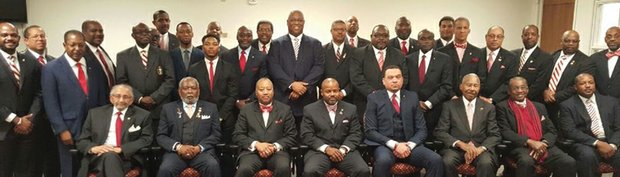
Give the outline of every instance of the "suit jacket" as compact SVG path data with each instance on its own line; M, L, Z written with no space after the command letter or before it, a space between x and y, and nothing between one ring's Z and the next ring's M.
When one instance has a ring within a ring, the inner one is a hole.
M333 78L337 80L342 91L344 89L347 95L346 97L349 101L353 94L353 88L350 82L349 72L351 60L351 52L353 48L345 42L344 43L341 54L342 59L341 62L338 62L337 59L332 42L331 42L323 46L325 53L326 58L325 59L325 69L322 81L327 78Z
M180 42L176 36L177 35L171 34L173 33L168 32L168 40L169 38L168 45L168 50L170 51L179 47L180 43Z
M610 77L609 78L608 60L605 54L609 52L609 50L604 50L591 55L590 57L595 66L595 75L596 87L598 91L602 94L611 96L620 99L620 62L617 62Z
M576 91L573 86L575 77L579 74L584 72L589 73L594 75L594 66L591 61L589 57L580 51L577 51L574 55L570 62L563 71L562 75L556 87L556 92L555 96L556 100L556 103L560 103L563 101L576 94ZM543 92L548 88L549 82L555 66L556 61L560 58L560 51L558 51L552 55L552 61L547 66L541 75L536 81L533 85L528 96L532 98L536 98L543 99Z
M357 44L354 46L350 46L353 48L357 48L364 47L372 43L369 40L362 38L358 36L356 36L357 40ZM350 37L347 35L348 36L344 39L348 40L344 42L348 44L349 41L348 41Z
M21 54L23 54L27 61L28 60L32 60L36 61L36 62L40 67L40 63L38 62L38 58L34 58L36 57L27 49L21 52ZM46 54L44 58L45 58L46 62L49 62L55 59L56 58L50 55Z
M369 45L359 48L354 48L350 65L350 72L351 82L356 93L360 93L362 98L366 98L371 93L376 90L384 89L382 82L382 72L379 68L373 45ZM383 68L384 68L390 65L395 65L400 67L403 73L404 85L407 85L408 79L406 61L400 50L395 49L391 47L386 47L385 52L385 58Z
M409 41L409 45L407 53L405 56L413 53L420 50L420 49L417 45L417 40L413 39L414 38L409 38L408 41ZM398 39L398 37L395 37L389 40L391 41L388 42L388 46L395 48L399 51L401 51L401 47L402 45ZM402 52L401 53L402 55Z
M237 121L233 135L233 142L243 149L243 151L240 156L252 153L248 150L250 147L253 141L276 143L280 144L283 150L285 151L291 147L296 145L295 139L297 132L291 110L289 106L278 101L274 100L272 103L272 110L269 115L268 119L267 126L263 126L265 125L258 102L253 102L248 104L242 108Z
M392 103L387 90L380 90L369 95L365 116L364 128L366 137L364 142L371 145L374 144L385 145L388 141L393 139L394 125L394 116L396 112L392 105ZM400 114L402 121L405 139L418 145L421 145L427 136L426 122L423 115L423 111L419 108L419 102L417 93L401 89L400 92Z
M104 66L103 65L97 57L96 51L91 51L90 47L87 46L85 50L84 57L87 58L97 61L99 61L96 63L98 63L104 72L104 74L105 74ZM115 79L114 76L115 73L116 75L116 65L111 61L111 57L109 57L108 53L102 48L104 47L99 46L106 57L110 59L109 61L107 59L106 62L108 62L112 65L112 68L110 68L113 75L113 79ZM105 75L103 76L106 76L106 82L107 80L107 75ZM109 88L107 89L112 89L108 87L110 86L105 86Z
M492 98L495 103L502 101L508 98L507 90L509 79L517 75L519 63L518 64L519 60L515 54L503 48L500 48L491 68L487 75L484 87L481 88L480 95L488 98ZM488 56L486 49L482 49L482 56Z
M185 68L185 65L183 61L183 55L180 48L178 47L169 51L172 62L174 66L174 73L175 77L174 88L171 92L172 97L171 100L179 100L179 96L177 91L178 89L178 84L182 78L188 76L188 69L190 68ZM204 59L204 54L201 49L193 48L192 46L191 51L189 56L190 60L189 65L190 66Z
M523 66L521 71L518 71L518 69L520 62L520 58L523 54L524 49L522 48L516 49L511 51L517 56L518 64L517 66L518 75L524 77L528 81L528 85L530 89L534 82L536 82L537 78L541 76L543 72L542 71L546 69L551 61L551 56L540 48L541 47L536 47L532 52L528 58Z
M259 41L258 39L254 39L251 43L251 47L257 49L258 51L262 51L262 47L261 49L259 45ZM273 43L270 43L269 46L268 50L267 48L267 54L273 46Z
M302 110L304 106L317 100L316 93L316 88L324 72L325 59L325 55L320 41L307 35L303 35L301 39L297 59L295 59L294 50L289 33L272 41L272 47L268 53L267 62L268 71L271 78L274 83L275 99L291 106L294 116L302 116ZM287 99L292 90L288 87L295 81L302 81L308 83L307 92L295 101Z
M500 130L503 139L511 141L513 147L525 147L528 145L526 143L529 137L518 134L518 126L514 111L510 108L508 104L508 100L505 100L496 104L497 118L498 123ZM538 118L541 122L543 136L540 141L545 140L549 146L553 146L556 142L557 134L556 129L548 114L544 105L540 103L536 102L532 102L537 110L539 117Z
M196 103L196 107L193 115L193 119L199 118L201 119L194 127L194 135L191 145L199 145L203 147L205 152L214 149L216 144L220 142L221 132L219 122L219 115L215 104L200 100ZM176 101L165 104L160 115L159 125L156 137L158 144L168 152L175 152L172 147L176 143L181 143L183 131L183 120L189 116L184 112L183 103L182 101Z
M356 107L352 104L342 101L338 101L334 123L332 123L330 118L329 113L323 100L319 100L304 107L304 117L302 122L300 135L303 143L311 147L311 149L316 150L322 145L326 145L337 148L343 146L347 146L352 152L361 143L362 137L362 132L360 124L357 117Z
M159 49L149 45L149 47L147 56L148 58L147 68L145 69L141 59L140 52L134 45L122 51L117 54L117 72L116 77L118 84L127 84L133 86L134 104L138 105L140 97L148 96L152 97L158 106L159 106L168 102L170 98L170 93L174 87L174 66L169 54L165 51Z
M431 58L426 58L425 62L429 63L426 69L424 84L420 85L419 78L419 64L418 60L421 52L419 50L406 57L409 79L408 90L415 91L418 95L420 100L425 101L430 101L433 106L440 106L442 102L444 102L451 98L452 84L453 75L452 73L453 63L448 55L442 53L434 50L431 54Z
M438 39L434 41L436 41L435 44L435 49L440 49L440 48L444 47L444 45L442 41L441 42L441 38Z
M135 160L141 165L145 163L144 157L135 153L140 149L149 146L153 139L153 134L151 124L152 119L149 119L149 112L136 106L128 107L123 119L121 141L122 157ZM89 164L94 155L88 153L92 147L105 144L111 126L111 122L116 120L113 104L99 107L90 110L82 128L82 132L77 142L77 148L84 156L78 176L85 176L88 171ZM114 120L110 120L114 117Z
M437 139L443 142L446 148L450 148L457 140L464 142L472 141L477 147L481 145L493 152L496 145L500 143L501 137L497 124L495 107L491 104L485 102L476 97L475 110L473 116L473 128L470 130L465 106L463 102L463 97L444 102L443 108L439 122L435 130L434 134Z
M83 91L76 76L68 62L71 58L64 55L44 65L41 78L43 101L47 115L55 134L58 134L66 130L70 131L74 139L78 138L81 131L82 125L87 115L87 111L92 108L109 104L109 93L107 89L107 79L98 61L87 58L82 58L86 63L86 72L88 79L88 97Z
M459 86L464 76L470 73L476 73L480 79L481 83L481 88L483 88L485 83L487 71L486 70L486 57L482 56L482 51L478 48L468 42L462 60L459 60L458 54L455 47L454 42L452 42L441 48L437 50L448 55L452 58L453 64L453 81L452 85L454 86L452 95L461 96L461 92L458 86Z
M20 86L17 85L17 81L12 73L10 65L2 55L0 55L0 92L2 92L2 96L0 96L0 141L3 141L9 131L13 131L14 124L4 121L9 115L14 114L18 117L24 116L31 113L34 114L32 121L36 122L37 115L41 109L41 73L40 66L36 60L27 59L25 55L16 52L17 57L16 61L20 68Z
M577 143L581 143L590 146L597 140L592 132L591 127L592 122L585 105L579 97L579 95L575 95L560 103L560 128L566 138L574 140ZM598 108L599 117L601 118L603 128L605 133L606 141L611 144L620 144L620 106L616 98L595 93L596 104Z
M241 99L245 99L250 98L254 99L255 95L254 94L256 83L260 78L267 76L266 55L261 52L255 48L251 46L250 51L246 56L246 61L245 70L242 72L240 68L239 59L239 47L236 47L222 54L222 59L227 62L233 64L231 65L234 70L234 75L238 78L237 82L238 90L237 98Z

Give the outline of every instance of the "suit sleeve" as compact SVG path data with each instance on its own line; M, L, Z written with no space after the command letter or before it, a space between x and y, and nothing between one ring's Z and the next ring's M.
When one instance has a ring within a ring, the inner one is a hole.
M387 141L392 140L378 132L378 120L379 122L377 115L377 105L374 100L374 98L369 96L368 99L367 106L365 114L365 130L366 138L371 141L375 142L381 145L383 145L387 143Z
M445 101L449 99L451 95L453 78L453 64L450 60L446 60L446 62L442 63L441 76L441 80L440 82L439 89L432 94L428 99L428 101L430 101L432 105L438 105Z
M175 114L171 112L173 108L167 106L165 104L160 113L160 116L159 125L156 137L157 143L164 149L171 152L174 152L173 147L172 147L177 141L173 139L170 137L174 128L174 123L173 121L175 117L169 118L167 117L172 116L176 115Z
M512 128L510 125L509 117L515 117L513 116L509 116L509 108L503 103L507 103L505 102L501 102L496 106L497 114L497 118L498 124L502 137L507 140L511 141L513 146L516 147L522 147L526 146L526 143L528 139L528 137L520 135L514 130Z
M84 123L79 137L76 144L77 149L86 156L92 147L99 145L92 141L93 136L92 138L93 130L92 132L93 124L93 116L95 115L93 110L90 110Z
M172 60L168 54L162 51L160 51L159 56L160 63L159 63L163 68L164 80L160 85L158 89L153 92L150 96L154 99L156 103L161 104L163 100L163 99L167 98L174 87L175 81L174 71L174 67L172 61Z
M232 141L236 144L240 146L239 147L243 149L247 149L250 148L251 143L255 140L249 136L248 135L248 116L249 112L247 107L246 109L242 109L239 115L238 116L237 121L235 125L235 129L233 133L233 137ZM250 105L246 105L246 107L248 106Z
M142 148L147 147L152 144L153 138L153 134L152 121L150 117L149 119L149 113L146 113L141 115L142 120L139 126L141 127L140 132L140 137L137 139L121 145L122 152L125 158L126 157L130 157L132 156Z
M287 87L294 82L293 78L286 73L283 69L283 67L289 67L283 65L282 60L286 60L279 54L282 53L281 44L277 41L272 41L272 46L268 54L267 60L267 64L269 75L275 83L274 82L274 86L281 87L277 89L285 91L290 89Z
M322 76L324 72L325 58L325 52L324 52L320 42L319 41L315 41L312 45L312 49L314 57L313 60L315 61L312 63L312 67L311 69L304 79L304 81L308 83L308 85L313 87L317 85Z
M452 106L451 101L448 101L443 104L442 108L442 112L437 125L434 131L434 134L437 139L443 142L443 143L446 148L450 148L454 142L458 140L449 133L450 127L452 126L451 123L451 113L450 109L452 109L451 106Z
M216 144L220 142L221 134L220 122L217 118L219 117L218 112L214 105L213 104L212 110L213 116L216 118L212 118L210 122L210 131L209 136L201 140L199 143L204 149L204 151L206 151L214 148Z
M314 121L312 117L312 113L317 111L310 110L310 107L306 106L303 111L303 117L302 122L300 128L300 134L302 138L302 143L311 147L311 149L318 149L318 148L326 143L321 140L316 134L314 127Z
M573 106L569 104L565 102L560 105L560 115L559 119L561 129L567 139L572 139L577 143L581 143L590 146L597 140L595 138L577 129L576 124L574 120L576 118L581 118L580 115L575 115L574 109L575 110L577 109Z
M364 52L363 48L355 49L355 50L351 59L350 67L349 71L350 73L351 83L356 90L359 91L365 97L372 93L373 89L369 84L366 79L363 72L364 60L364 56L362 56Z
M347 136L342 144L350 148L350 151L354 151L361 142L362 140L363 134L361 129L361 125L358 118L357 117L357 112L356 107L353 107L351 115L352 115L349 120L350 122L348 134Z
M496 118L496 114L495 107L492 105L488 105L490 106L485 106L485 108L489 109L489 110L486 116L487 120L487 125L486 138L482 143L483 146L489 149L494 149L496 145L500 143L501 139L501 137L497 123Z
M284 136L273 143L277 143L281 145L283 149L287 149L295 145L296 144L296 140L295 140L297 133L295 122L294 117L293 119L292 111L289 109L284 117L284 133L283 131Z
M42 84L43 101L46 111L46 113L51 124L52 129L55 135L57 135L64 131L69 130L69 129L65 122L61 112L60 103L60 99L58 93L59 92L58 87L58 83L54 74L53 71L56 68L49 68L52 66L48 66L44 68L42 76L42 81L41 86Z
M427 129L425 120L423 112L419 106L419 102L416 102L414 109L415 117L414 116L415 125L415 129L414 136L411 137L409 141L410 141L419 145L423 143L427 136Z

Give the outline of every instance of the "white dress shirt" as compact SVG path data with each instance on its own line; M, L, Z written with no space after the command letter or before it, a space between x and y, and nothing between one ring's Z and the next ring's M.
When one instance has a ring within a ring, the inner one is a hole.
M124 121L125 114L127 110L127 109L120 111L115 107L114 106L113 111L111 116L109 130L107 134L107 137L104 144L107 145L114 147L120 146L121 145L117 145L116 136L116 128L117 112L121 112L120 118Z

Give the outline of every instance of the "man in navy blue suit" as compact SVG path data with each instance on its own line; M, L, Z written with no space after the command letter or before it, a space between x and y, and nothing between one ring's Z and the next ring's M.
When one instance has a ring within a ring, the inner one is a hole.
M321 42L314 38L303 34L304 23L305 23L302 11L295 10L290 13L287 22L289 33L273 41L273 47L268 54L268 70L270 77L274 80L275 99L291 106L297 125L300 123L304 106L317 100L316 91L316 87L324 71L325 55L321 46Z
M189 23L185 22L180 22L176 27L176 35L180 43L179 48L170 49L170 55L173 63L175 74L175 89L171 90L172 100L179 100L178 92L177 91L179 82L183 77L187 76L189 67L190 66L200 61L205 57L201 49L192 46L193 31L193 27Z
M397 159L401 160L409 164L426 169L426 177L443 177L443 163L441 158L438 154L423 146L423 142L427 135L426 125L422 110L419 107L418 95L414 92L405 90L401 90L404 81L401 69L395 65L389 65L383 71L383 77L382 82L386 89L377 91L370 94L367 99L367 106L365 114L365 130L366 138L365 143L370 144L379 144L374 153L375 163L374 161L373 176L376 177L391 176L390 169Z
M78 138L80 134L82 125L90 108L98 107L108 104L108 99L107 86L108 82L103 70L96 60L84 58L86 44L82 33L76 30L71 30L65 33L63 45L66 53L57 59L50 62L44 67L42 74L42 90L45 109L55 134L58 136L58 145L62 177L69 177L74 176L72 158L69 149L74 148L74 139Z

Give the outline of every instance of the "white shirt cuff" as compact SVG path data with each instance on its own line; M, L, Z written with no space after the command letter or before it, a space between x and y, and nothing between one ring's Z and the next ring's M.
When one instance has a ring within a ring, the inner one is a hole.
M410 148L410 150L412 150L418 145L416 143L412 142L407 142L407 144Z
M430 109L432 109L432 105L433 106L431 102L427 100L427 101L424 102L425 105Z
M274 144L276 147L276 152L279 151L283 150L282 149L282 146L278 143L274 143Z
M199 146L201 150L202 153L205 149L202 145L201 145L199 145Z
M593 144L592 145L592 146L596 146L599 141L600 140L595 140Z
M343 96L347 96L347 94L345 90L343 89L341 89L341 91L343 94Z
M179 142L175 142L172 147L173 151L177 151L178 149L178 145L180 145L180 143Z
M248 149L249 150L252 152L253 152L257 149L255 147L256 145L257 141L253 141Z
M12 113L4 120L9 123L10 123L17 117L16 114Z
M142 98L144 97L141 97L138 99L138 103L140 103Z
M617 150L617 146L614 144L610 144L611 147L615 150Z
M328 146L328 145L325 144L321 146L316 150L320 150L318 151L325 153L325 151Z
M459 141L460 143L460 140L458 140L452 143L452 147L456 147L456 145Z
M398 142L393 140L390 140L386 142L386 147L387 145L390 149L394 149L396 145Z

